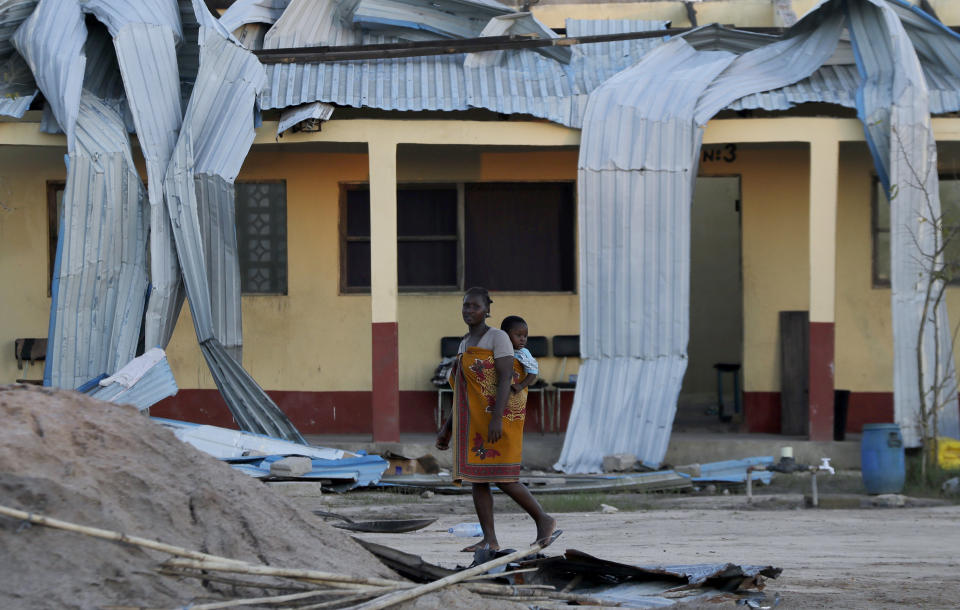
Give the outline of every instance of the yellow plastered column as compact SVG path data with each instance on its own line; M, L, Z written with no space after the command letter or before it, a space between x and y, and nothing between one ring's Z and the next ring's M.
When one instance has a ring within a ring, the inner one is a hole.
M384 322L398 322L397 236L396 161L397 146L396 141L371 140L368 145L370 173L370 238L372 319L373 323Z
M826 441L833 439L834 415L835 343L836 239L839 159L839 141L834 134L824 134L810 140L810 178L809 227L810 285L808 394L809 404L809 435L811 440Z
M396 140L372 137L368 144L370 197L371 292L372 312L371 336L372 340L372 431L374 442L399 442L399 363L398 312L397 185Z
M839 163L839 142L835 139L821 137L810 141L810 204L809 208L810 270L810 322L834 322L835 318L836 244L837 198Z

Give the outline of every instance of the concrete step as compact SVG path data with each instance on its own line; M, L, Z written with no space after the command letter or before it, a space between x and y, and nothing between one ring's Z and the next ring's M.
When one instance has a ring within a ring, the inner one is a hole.
M760 456L772 456L778 460L783 447L791 446L797 463L819 464L822 457L831 457L831 464L838 470L860 470L860 441L858 435L849 435L847 441L810 441L801 437L790 437L778 435L711 432L675 432L671 437L664 463L676 466L694 463L706 463ZM434 446L435 436L423 434L404 434L398 443L375 443L366 435L307 435L308 442L315 445L356 451L363 450L371 454L381 454L387 451L413 458L428 454L434 455L445 469L451 467L451 455L449 451L438 451ZM549 471L560 457L564 435L547 433L543 435L534 432L524 435L524 468Z

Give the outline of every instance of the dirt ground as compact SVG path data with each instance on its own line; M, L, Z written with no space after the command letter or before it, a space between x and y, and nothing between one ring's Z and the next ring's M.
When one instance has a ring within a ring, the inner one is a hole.
M743 495L705 497L677 496L651 500L648 509L605 514L594 512L568 512L555 514L564 533L552 550L576 549L610 560L644 565L735 562L783 567L782 576L768 582L766 592L783 596L778 609L825 608L871 609L900 607L953 608L960 606L960 506L887 509L782 509L792 502L776 503L777 511L746 507ZM412 495L359 493L300 500L303 504L356 516L440 516L437 522L421 532L391 535L364 534L365 538L422 556L427 561L450 567L469 563L470 557L457 551L469 541L447 534L447 528L463 521L473 521L469 496L436 496L427 500ZM502 546L517 548L532 542L535 533L528 517L514 512L497 512L498 535ZM735 607L732 601L708 607ZM622 495L620 504L629 504Z

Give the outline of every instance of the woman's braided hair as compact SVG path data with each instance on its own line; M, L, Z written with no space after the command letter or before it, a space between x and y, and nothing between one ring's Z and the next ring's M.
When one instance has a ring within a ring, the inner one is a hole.
M465 291L464 296L465 298L471 296L478 296L482 298L486 304L488 308L493 302L489 295L488 289L479 286L475 286L470 288Z

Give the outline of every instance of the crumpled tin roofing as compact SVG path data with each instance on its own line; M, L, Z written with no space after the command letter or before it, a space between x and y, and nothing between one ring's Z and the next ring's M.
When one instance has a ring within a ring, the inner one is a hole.
M960 437L960 417L957 406L957 387L951 327L948 320L946 302L929 302L926 292L929 286L943 286L930 274L935 254L942 248L942 234L933 228L943 222L939 197L936 142L932 130L928 100L928 86L918 56L925 54L928 68L933 64L949 77L960 71L960 37L943 27L924 27L915 13L878 0L851 3L848 16L851 41L862 77L857 97L858 116L863 120L867 139L881 183L890 197L891 257L891 290L894 346L894 414L908 448L922 445L922 411L918 387L925 391L926 412L942 409L935 434L956 438ZM923 29L920 39L908 34L910 30Z
M239 269L236 260L236 241L232 213L234 197L233 182L254 139L253 112L255 97L265 80L263 69L254 56L240 46L210 14L201 0L194 0L194 8L199 24L200 60L199 69L180 133L164 177L164 190L197 338L214 380L241 429L303 443L303 438L285 415L239 364L239 350L241 342Z
M164 351L158 348L152 348L140 356L132 360L111 376L98 381L95 387L88 393L91 397L113 403L131 405L142 411L150 407L163 399L176 394L178 389Z
M808 76L832 54L843 24L842 13L836 8L800 22L786 38L739 55L725 50L698 50L680 37L656 47L634 66L615 75L591 93L584 118L578 167L578 211L581 307L580 342L582 357L573 407L561 456L555 467L569 473L601 472L603 456L622 452L637 456L646 465L658 468L666 452L687 358L689 332L690 206L703 129L713 115L744 94L780 87Z
M219 20L226 30L232 32L245 25L253 23L272 24L276 22L290 3L290 0L236 0L224 11Z
M115 372L135 356L147 287L146 254L147 221L143 201L143 188L132 160L129 140L122 117L87 91L80 99L75 127L76 137L70 151L54 274L48 347L44 379L46 385L72 389L101 374Z
M68 149L73 149L75 129L85 68L85 57L83 49L87 34L79 4L73 1L62 3L55 0L41 0L29 17L17 29L13 39L15 47L30 67L39 87L67 138Z
M313 101L321 101L347 106L380 108L387 110L465 110L473 107L484 108L503 113L528 114L566 125L579 126L588 92L661 42L654 39L610 43L611 52L599 43L574 47L571 64L567 66L533 51L506 52L501 63L492 67L465 68L463 54L399 59L309 64L267 64L268 85L259 99L264 109L294 106ZM606 32L586 22L568 22L568 30L599 33L613 33L619 31L648 31L665 28L665 22L622 21L610 26ZM359 42L366 44L388 42L392 39L366 34ZM285 40L310 40L309 44L330 44L310 37L298 38L291 33L284 36ZM268 31L265 48L277 48ZM622 55L625 50L637 52L636 57Z
M150 243L151 289L145 319L145 345L166 347L171 338L183 300L180 272L163 191L163 177L180 129L183 112L181 106L181 87L176 50L177 43L183 37L178 6L170 1L154 0L150 3L137 3L138 12L117 4L89 6L96 16L105 22L113 38L113 47L128 106L146 164L150 213Z
M300 106L284 109L281 114L277 129L277 134L279 135L296 125L302 122L310 120L325 121L330 119L334 111L334 106L321 102L314 102Z

